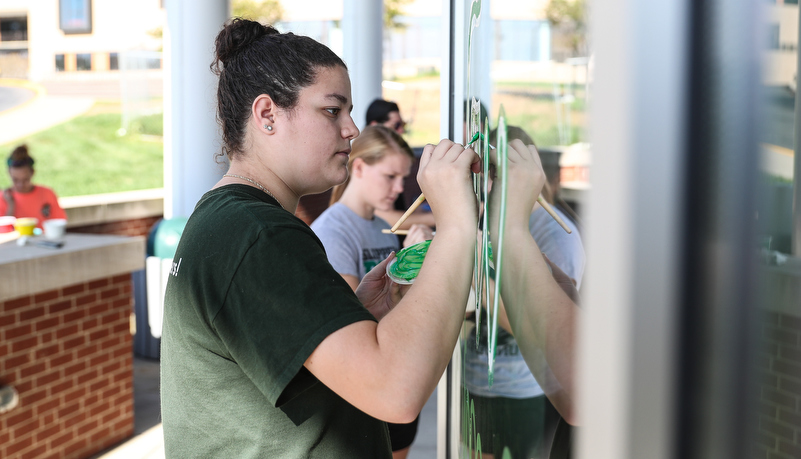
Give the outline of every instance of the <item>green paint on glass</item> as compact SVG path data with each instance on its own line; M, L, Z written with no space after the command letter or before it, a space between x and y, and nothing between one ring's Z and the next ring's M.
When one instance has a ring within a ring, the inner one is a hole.
M495 189L495 192L501 191L498 213L498 243L495 267L495 288L491 311L488 315L489 324L488 329L490 334L488 341L488 383L491 388L494 377L494 363L497 346L498 326L498 314L500 299L504 242L508 188L508 145L506 115L502 104L499 110L499 118L497 132L497 141L498 145L497 156L497 175L498 179L494 186L500 186L500 190ZM485 263L489 264L489 257L488 246ZM489 216L489 211L485 210Z
M476 284L479 286L476 291L477 305L476 318L477 324L476 343L480 343L481 318L480 309L482 304L489 305L489 287L490 283L488 258L490 242L489 235L488 217L482 219L480 250L477 259L478 263L477 280ZM489 195L490 159L488 145L489 119L485 117L484 124L484 133L480 133L479 150L483 152L482 159L482 186L479 195L484 197L485 213L485 217L488 215L489 203L488 199Z
M461 456L465 459L480 459L484 456L481 452L482 447L481 438L476 428L476 418L474 402L469 396L468 391L464 389L465 401L462 408L466 416L466 420L463 416L462 429L462 437L465 444Z
M484 134L480 132L476 132L468 143L465 145L466 147L471 145L475 142L480 139L483 141L487 138ZM487 142L487 146L491 149L495 149L495 147ZM488 120L486 125L487 127L488 125ZM485 151L487 151L486 149L485 147Z
M432 241L428 240L423 242L413 245L403 249L396 254L396 259L388 266L388 274L395 279L401 279L407 281L411 281L416 278L423 263L425 256Z

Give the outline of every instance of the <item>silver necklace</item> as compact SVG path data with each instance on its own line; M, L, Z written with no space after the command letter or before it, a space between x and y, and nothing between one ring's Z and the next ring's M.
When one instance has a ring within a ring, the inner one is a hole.
M256 181L247 177L234 174L224 174L223 177L230 177L242 179L248 181L256 186L271 197L277 202L282 209L286 210L279 200L267 189L262 185Z

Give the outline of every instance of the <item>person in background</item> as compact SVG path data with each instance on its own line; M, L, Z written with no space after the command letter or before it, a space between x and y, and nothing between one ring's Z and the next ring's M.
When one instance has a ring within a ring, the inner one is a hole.
M398 133L380 125L366 127L353 142L348 164L349 175L347 181L333 188L330 206L310 225L322 242L331 265L355 291L367 272L400 248L398 236L381 232L391 226L375 214L376 209L389 209L403 190L404 179L409 173L413 158L413 152ZM411 424L388 424L394 459L406 458L417 431L419 416ZM433 238L431 229L423 225L415 225L404 239L403 246L407 246Z
M480 169L475 151L446 139L424 148L417 178L437 218L439 236L432 241L415 283L404 290L385 275L390 256L365 275L355 292L331 265L319 237L294 214L301 196L323 192L346 180L351 143L360 133L350 115L353 105L347 65L331 50L317 41L237 17L223 27L216 39L213 69L217 75L217 116L222 127L223 151L230 165L226 174L199 200L181 235L166 288L161 353L161 409L166 457L307 458L391 458L391 448L386 422L408 423L414 420L431 396L450 360L459 334L470 289L478 216L471 175Z
M7 159L8 172L12 182L12 186L3 190L3 198L0 202L0 215L7 215L19 218L32 217L38 220L37 227L41 229L44 221L50 219L66 219L66 212L60 207L56 194L48 187L34 184L32 180L34 173L34 160L29 154L27 146L23 144L16 147Z
M366 122L365 126L382 125L389 128L402 135L406 132L405 128L406 124L400 113L399 106L394 102L381 99L375 99L368 107L366 114Z
M394 102L381 99L375 99L368 107L366 115L366 126L382 125L393 130L400 135L406 132L405 128L406 124L400 113L399 106ZM435 225L434 217L427 204L424 203L411 215L407 219L399 228L403 230L410 230L418 225L423 225L433 229ZM376 209L376 215L377 215L392 225L403 215L406 209L413 203L404 201L403 196L400 196L392 208L386 209Z

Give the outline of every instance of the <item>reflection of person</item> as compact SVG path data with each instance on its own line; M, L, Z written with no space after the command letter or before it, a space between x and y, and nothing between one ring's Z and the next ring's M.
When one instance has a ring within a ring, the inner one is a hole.
M538 349L536 357L526 362L514 337L503 307L501 307L495 357L493 368L493 385L488 384L488 336L487 317L483 309L479 327L472 327L465 342L465 386L475 407L476 431L481 437L484 457L502 458L504 448L508 448L512 458L544 457L559 416L544 394L548 385L553 385L553 378L539 381L532 375L529 365L540 365L540 377L548 374ZM568 234L546 213L547 220L539 221L537 212L542 209L538 206L531 216L533 224L530 228L531 234L554 266L563 268L571 283L580 288L584 265L584 250L577 232ZM507 250L515 250L514 246L506 245Z
M503 307L499 311L499 325L493 372L493 385L488 384L488 336L487 317L483 308L479 327L473 326L465 343L465 386L475 407L476 429L482 440L481 446L485 457L502 458L504 448L508 448L512 458L544 457L559 416L544 394L543 388L553 381L537 381L526 363L512 334ZM584 270L584 249L575 226L570 224L574 232L569 234L538 204L530 215L529 230L538 245L554 264L562 268L579 288ZM519 139L525 144L530 145L534 142L526 132L515 126L507 126L508 139ZM491 142L496 143L494 131L491 135ZM541 193L548 196L546 185ZM507 250L515 250L506 242Z
M368 107L366 114L366 122L365 126L382 125L395 131L399 134L404 134L406 124L401 116L399 106L394 102L381 99L375 99Z
M242 19L234 19L217 35L215 69L218 74L218 118L222 125L224 150L231 165L226 175L197 203L178 244L166 291L161 363L162 417L167 457L391 457L386 421L405 424L414 420L434 390L453 353L469 292L478 215L469 172L479 170L476 153L448 140L424 148L418 179L437 217L439 236L433 241L416 282L405 291L389 280L384 271L391 256L367 274L355 292L328 262L322 244L308 226L293 214L302 195L322 192L346 180L350 141L360 133L349 114L352 108L350 82L344 62L329 49L313 40Z
M404 140L394 131L379 125L367 127L352 144L352 149L348 163L349 177L345 183L334 187L331 200L332 204L310 225L322 242L331 265L347 282L355 290L365 274L391 254L399 249L398 236L391 234L383 234L382 230L391 228L388 223L375 215L375 209L389 209L403 190L404 178L409 174L413 153ZM405 458L416 435L418 419L408 424L388 424L394 459ZM405 246L431 238L431 230L424 226L417 225L404 240Z
M585 253L577 222L578 218L566 202L559 197L560 183L560 169L557 158L546 165L540 154L542 168L546 176L546 182L541 191L541 195L551 206L554 211L573 232L567 233L542 206L536 205L529 219L529 231L537 243L540 250L555 264L572 279L578 290L585 266ZM518 138L525 145L534 145L534 142L525 130L517 126L509 125L507 129L507 139L511 141ZM491 140L496 141L496 132L492 131Z
M14 149L7 160L8 172L13 185L3 191L3 198L0 202L0 215L10 215L18 218L31 217L38 219L37 227L42 228L42 224L45 220L57 218L66 219L66 213L60 206L56 195L50 188L33 184L31 180L34 174L34 159L30 156L26 145L20 145Z
M502 271L504 276L501 286L501 296L509 323L522 355L538 381L553 381L557 383L542 386L546 395L566 422L573 425L577 424L574 405L574 377L575 335L579 311L575 301L577 297L573 280L556 265L551 263L543 256L537 243L529 231L529 222L532 209L545 181L545 177L536 148L532 145L527 147L518 139L509 143L507 176L508 188L504 244L515 250L504 250ZM496 184L490 194L490 235L492 244L497 247L498 215L501 187Z

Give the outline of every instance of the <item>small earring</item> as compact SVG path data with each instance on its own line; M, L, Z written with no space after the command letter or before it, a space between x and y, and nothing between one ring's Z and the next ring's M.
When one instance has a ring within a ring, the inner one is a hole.
M273 129L274 128L270 125L264 125L263 128L269 131L272 131Z

